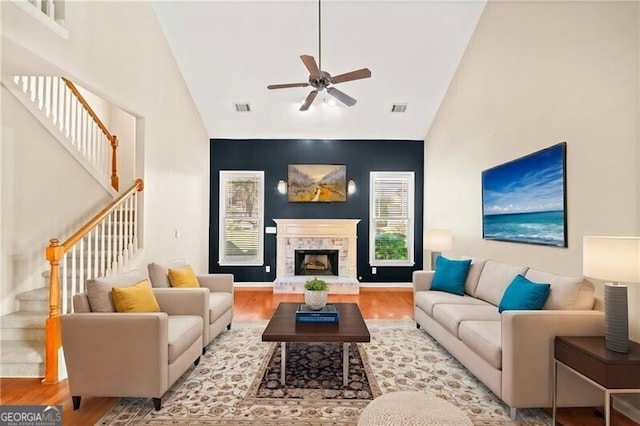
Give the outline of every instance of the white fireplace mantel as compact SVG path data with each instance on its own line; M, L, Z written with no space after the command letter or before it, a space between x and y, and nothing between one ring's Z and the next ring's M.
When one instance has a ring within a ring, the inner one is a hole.
M305 241L338 242L337 247L339 251L339 276L357 279L357 225L361 219L273 219L277 226L276 279L293 275L293 253L295 249L306 249L315 247L303 247ZM332 248L325 245L322 248Z

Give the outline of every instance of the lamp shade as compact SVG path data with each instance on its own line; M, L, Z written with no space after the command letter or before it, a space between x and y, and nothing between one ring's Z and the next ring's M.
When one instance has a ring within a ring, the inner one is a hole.
M425 237L425 248L426 248L432 251L447 251L452 249L452 234L451 230L437 229L427 229Z
M583 240L583 274L589 277L616 282L631 283L640 283L640 237L611 237L585 236Z

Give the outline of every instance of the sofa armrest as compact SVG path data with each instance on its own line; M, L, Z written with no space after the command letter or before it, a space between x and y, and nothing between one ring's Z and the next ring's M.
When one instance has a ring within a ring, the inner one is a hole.
M423 270L419 271L414 271L413 274L412 279L414 294L418 291L425 291L430 290L432 279L433 279L434 271L430 270Z
M197 278L199 282L201 287L206 287L212 292L222 292L233 293L234 278L233 274L207 274L205 275L198 275Z
M604 334L604 312L589 310L541 310L537 311L503 311L502 317L502 399L512 407L551 407L551 391L553 383L554 340L556 336L595 336Z
M208 324L209 318L209 290L206 288L154 288L153 291L161 310L169 315L196 315L202 317L205 324Z
M71 395L104 396L148 396L161 397L168 387L168 315L162 313L75 313L61 316L61 331L64 356L69 378L69 387Z

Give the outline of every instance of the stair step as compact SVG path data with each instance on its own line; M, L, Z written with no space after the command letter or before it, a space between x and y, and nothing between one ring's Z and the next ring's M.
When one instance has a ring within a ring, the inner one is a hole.
M48 287L20 293L15 297L19 302L20 311L33 313L48 312L49 308L49 291Z
M44 376L44 342L40 340L23 340L21 341L3 341L0 350L0 377L40 377Z
M49 310L49 286L21 293L15 296L19 303L19 312L39 314L43 313L48 314ZM69 293L67 300L71 301L72 297Z
M31 328L36 329L40 328L44 329L46 320L48 316L48 312L36 312L38 313L21 311L16 311L0 317L0 328L3 332L4 329L21 328Z

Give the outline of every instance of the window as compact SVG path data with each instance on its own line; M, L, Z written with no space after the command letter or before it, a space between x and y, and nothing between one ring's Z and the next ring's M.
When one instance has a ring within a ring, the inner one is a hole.
M220 171L220 195L219 258L219 265L224 266L240 266L244 265L259 266L263 265L264 184L264 171Z
M414 266L414 217L414 172L370 172L370 243L370 265L375 266Z

